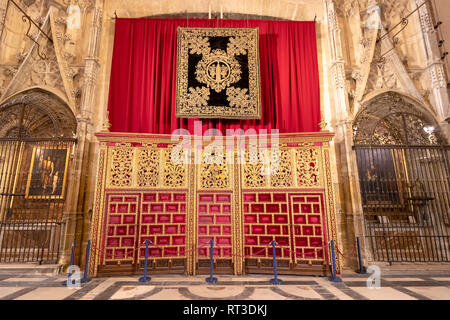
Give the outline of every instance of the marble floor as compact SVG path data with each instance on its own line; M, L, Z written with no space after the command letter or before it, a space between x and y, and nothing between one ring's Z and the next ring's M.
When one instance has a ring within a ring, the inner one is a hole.
M153 276L150 282L143 284L138 281L138 277L95 278L77 288L68 288L62 284L66 278L62 275L26 274L0 274L0 300L450 300L450 271L428 271L422 272L381 276L380 289L366 287L368 275L361 275L354 273L343 274L341 283L330 282L328 278L320 277L290 276L278 276L284 283L280 285L273 285L269 283L270 275L239 276L230 276L218 275L218 283L214 285L205 283L205 276L186 277L182 276Z

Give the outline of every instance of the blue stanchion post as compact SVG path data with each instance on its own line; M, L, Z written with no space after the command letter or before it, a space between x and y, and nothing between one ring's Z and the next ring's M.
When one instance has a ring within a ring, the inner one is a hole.
M342 280L338 277L337 276L336 266L335 253L335 245L334 240L331 240L330 242L331 246L332 262L332 276L328 279L332 282L342 282Z
M75 245L76 245L75 241L72 242L71 253L70 262L68 270L71 270L70 267L71 266L74 264L74 257ZM72 274L68 272L68 278L67 280L62 282L63 287L64 286L67 286L70 281L71 275Z
M277 272L277 267L276 252L275 247L276 243L274 239L272 242L273 256L274 274L274 278L272 279L270 279L270 283L274 285L278 285L283 283L284 282L280 279L278 279Z
M361 254L360 245L359 237L356 237L357 248L358 254L359 270L355 271L358 273L363 274L367 274L367 270L366 269L363 265L362 262L362 258Z
M148 258L148 252L149 244L149 240L146 240L145 242L146 246L145 251L144 271L144 273L143 277L139 278L139 282L144 283L150 282L151 278L150 276L147 276Z
M85 260L84 275L82 279L81 278L81 283L86 283L91 281L91 278L89 278L88 273L89 257L90 253L90 249L91 241L89 240L88 239L87 243Z
M210 242L210 276L204 280L208 283L216 284L217 282L217 278L213 276L213 247L214 243L212 239Z

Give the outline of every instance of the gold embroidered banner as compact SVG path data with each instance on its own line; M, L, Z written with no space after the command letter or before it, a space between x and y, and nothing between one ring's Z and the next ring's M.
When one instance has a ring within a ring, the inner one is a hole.
M176 117L181 118L261 119L259 44L259 28L186 28L178 27L178 34Z

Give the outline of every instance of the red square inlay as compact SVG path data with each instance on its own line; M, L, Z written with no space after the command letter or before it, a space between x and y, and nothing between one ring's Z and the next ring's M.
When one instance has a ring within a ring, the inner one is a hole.
M312 211L311 204L302 204L301 207L301 212L304 213L312 213Z
M172 221L175 223L184 223L185 221L185 215L181 215L179 214L177 215L173 215L172 217Z
M307 197L307 202L319 202L319 197Z
M108 229L108 233L106 234L110 235L114 235L114 227L109 227Z
M249 211L249 204L244 204L243 209L244 207L244 213L248 213Z
M175 248L172 248L168 247L164 248L164 256L173 256L177 255L177 250L176 246Z
M216 239L216 243L219 245L231 245L231 238L229 237L217 237Z
M256 200L256 194L244 194L244 201L247 202L255 202Z
M262 245L267 245L271 244L271 242L273 239L273 237L269 236L261 236L259 239L259 244Z
M170 222L170 215L167 215L161 214L159 215L158 216L158 220L157 218L158 223L166 223Z
M129 229L128 234L130 235L134 235L135 233L135 227L133 226L129 226Z
M156 194L154 193L150 193L148 194L144 194L143 197L143 201L147 202L151 202L156 201Z
M245 215L244 218L244 222L247 223L256 223L257 217L256 215Z
M303 197L293 197L293 202L305 202L305 198Z
M216 223L221 224L227 224L231 223L231 216L216 216Z
M266 256L266 248L253 247L252 250L252 255L257 256Z
M199 223L204 224L213 224L213 216L199 216Z
M116 204L110 204L110 211L109 209L110 213L116 213Z
M126 227L124 226L118 226L116 229L116 234L119 235L125 235L126 233Z
M207 205L199 205L198 208L198 212L201 213L207 213Z
M199 195L199 202L213 202L213 195L211 194L201 194L203 195Z
M287 208L287 204L281 204L280 207L281 208L280 212L285 213L289 212L288 211Z
M275 237L275 241L280 245L288 245L289 243L289 238L287 237Z
M173 236L172 239L172 244L175 245L184 245L185 243L185 236Z
M274 222L277 223L287 223L288 217L287 215L274 215Z
M111 202L122 202L123 200L123 198L121 197L111 197Z
M312 237L310 238L309 239L311 248L312 247L321 247L322 245L322 239L318 237Z
M295 213L299 213L300 212L299 208L299 204L293 204L293 212Z
M121 222L121 216L119 215L110 215L109 218L109 224L120 224Z
M313 209L314 213L320 213L320 205L318 204L313 204Z
M269 193L261 193L259 194L258 195L258 201L261 202L271 202L271 194Z
M279 234L281 233L281 229L280 226L267 226L267 233L270 234Z
M186 211L186 204L182 203L184 204L180 204L180 211L181 213L185 213Z
M308 245L307 240L307 238L305 237L296 237L295 240L295 245L297 246L304 247Z
M220 194L216 195L216 202L221 202L230 203L231 201L231 195L227 194L219 195Z
M212 213L218 213L222 212L220 210L220 205L209 205L209 212Z
M129 214L130 213L136 213L136 204L130 204Z
M166 204L166 212L178 212L178 204Z
M199 229L199 234L202 234L203 235L207 234L207 227L205 226L199 226L198 231Z
M311 226L303 226L302 229L303 235L313 235L313 227Z
M176 225L167 225L163 228L165 228L165 234L174 234L178 233L178 226Z
M134 242L134 238L122 238L122 246L133 246Z
M286 202L286 194L284 193L275 193L274 195L273 193L274 202Z
M222 213L231 213L231 206L229 205L222 205Z
M123 219L123 223L126 224L134 224L135 222L135 216L133 215L125 215Z
M118 212L121 213L127 213L128 211L128 204L119 204L118 207Z
M157 243L155 244L160 245L169 245L170 243L170 237L168 236L159 236L161 237L157 237Z
M163 205L161 204L151 204L150 207L150 212L163 212Z
M162 256L162 252L161 248L149 248L149 255L153 257L158 257Z
M174 197L174 201L178 201L182 202L186 201L186 194L177 194L177 193L173 195Z
M259 215L259 223L272 223L272 216L270 215Z
M209 229L209 234L214 235L216 235L220 234L220 226L210 226Z
M161 234L162 232L162 226L149 226L149 232L147 233L152 234Z
M119 246L119 238L108 238L107 241L107 246L111 247L115 247Z
M318 215L309 215L308 218L308 223L313 224L320 224L320 216Z
M278 204L266 204L266 212L272 212L276 213L280 212L280 208Z
M252 204L251 207L252 212L257 213L264 212L264 205L262 204Z
M229 226L223 226L222 229L222 234L226 235L231 234L231 227Z
M294 216L294 223L299 224L305 224L306 222L306 216L299 215L295 215L297 216Z
M252 228L252 233L255 234L264 234L265 232L265 228L266 227L262 226L253 225Z
M158 196L159 201L163 202L168 201L172 200L171 199L171 194L169 193L160 193Z
M245 244L248 245L256 245L257 243L257 237L255 236L245 236Z
M142 207L142 211L143 213L147 213L148 211L148 204L143 204Z

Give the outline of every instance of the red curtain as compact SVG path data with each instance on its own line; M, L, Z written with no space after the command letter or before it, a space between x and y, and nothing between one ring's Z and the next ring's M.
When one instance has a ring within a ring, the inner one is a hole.
M108 108L112 126L111 131L118 132L151 133L169 134L179 128L186 128L193 134L194 119L179 119L175 117L177 34L177 27L259 27L260 39L260 59L262 116L261 120L216 120L202 119L204 130L215 126L224 133L226 128L239 129L279 129L281 133L292 132L319 132L320 112L320 97L315 22L307 22L254 20L163 19L139 18L141 19L117 19L116 23Z

